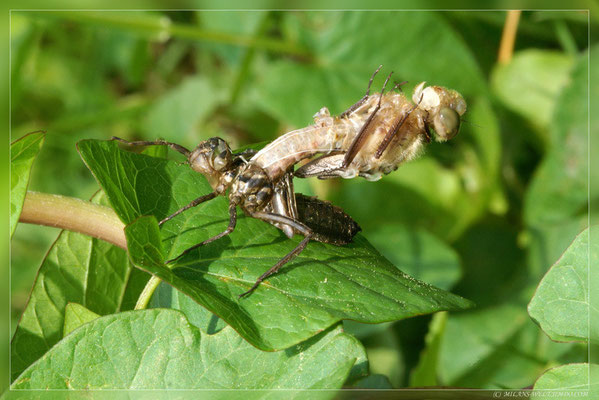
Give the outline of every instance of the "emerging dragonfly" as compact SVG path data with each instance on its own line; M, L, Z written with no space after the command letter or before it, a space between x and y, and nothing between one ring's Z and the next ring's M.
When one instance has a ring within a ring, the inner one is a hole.
M297 170L294 175L302 178L316 176L322 179L337 177L352 178L358 175L370 180L376 180L397 169L400 164L416 157L431 139L441 142L454 138L459 130L461 117L466 111L466 103L458 92L438 86L425 86L425 81L416 86L412 98L413 103L401 92L383 93L391 75L387 78L380 93L370 96L370 88L374 78L382 66L378 67L370 79L366 93L360 100L339 116L333 118L325 106L314 116L315 124L284 134L259 151L249 162L260 166L267 175L274 178L288 171L291 166L304 159L310 158L319 153L324 154Z
M235 155L223 139L214 138L201 142L192 152L181 145L161 140L151 141L127 141L117 137L111 138L130 145L144 146L149 145L167 145L187 157L188 162L192 169L203 174L213 188L213 192L199 197L159 222L159 226L172 219L181 213L204 202L212 199L229 191L229 224L226 230L219 234L189 248L168 263L176 260L194 249L212 242L229 234L235 229L237 219L236 206L240 206L246 215L266 221L280 229L290 238L297 232L305 237L296 247L271 268L259 277L251 288L239 297L249 295L265 279L276 272L285 264L302 251L310 240L339 245L343 245L352 241L353 236L361 230L358 224L340 208L328 202L294 192L291 172L284 174L280 179L273 181L257 166L244 160L256 154L252 149Z
M332 117L325 107L315 115L315 123L305 128L290 132L278 138L258 152L234 155L227 144L218 137L201 143L192 152L177 144L162 141L148 142L129 142L138 145L164 144L185 155L191 168L205 175L214 191L198 198L160 222L161 224L192 207L229 192L229 225L225 231L186 250L177 258L198 247L218 239L233 232L236 222L236 205L240 206L245 214L268 222L283 230L290 238L296 232L305 237L295 248L261 276L250 289L241 296L251 293L267 277L275 273L286 263L302 251L311 239L329 241L331 236L340 236L342 231L348 234L340 243L347 243L360 228L341 210L313 200L306 202L311 210L330 214L330 238L315 236L315 230L306 223L311 219L308 214L298 216L296 200L301 198L293 194L291 171L296 163L320 153L325 154L296 170L295 175L301 177L317 176L322 179L338 176L349 178L359 175L373 181L398 168L400 164L416 156L425 143L430 141L432 135L438 141L450 140L458 133L461 116L466 112L466 104L459 93L437 86L425 87L423 82L417 86L411 102L401 93L383 93L391 75L388 76L379 95L370 96L370 88L379 67L371 77L365 96L338 117Z

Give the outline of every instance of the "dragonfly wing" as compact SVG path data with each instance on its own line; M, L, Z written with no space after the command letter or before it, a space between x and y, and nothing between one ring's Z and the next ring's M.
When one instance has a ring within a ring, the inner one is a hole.
M295 197L291 173L287 173L276 186L270 205L270 209L273 213L281 215L297 221L297 207L295 201ZM271 223L284 232L287 237L292 238L295 232L292 226L285 224L270 221Z
M324 155L313 160L296 170L294 174L296 177L305 178L317 176L320 178L330 178L344 175L343 172L342 166L345 155L343 152L339 154L330 154Z

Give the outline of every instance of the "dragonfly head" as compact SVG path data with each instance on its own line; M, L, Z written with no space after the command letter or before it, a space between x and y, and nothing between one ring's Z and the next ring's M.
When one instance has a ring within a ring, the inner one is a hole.
M232 153L230 148L224 140L218 137L214 137L207 140L203 141L189 154L188 161L192 169L204 175L214 189L218 185L224 172L229 168L232 162Z
M467 106L465 100L458 92L438 86L433 86L425 87L425 82L422 82L415 88L412 100L422 109L428 112L429 117L426 123L428 128L432 128L435 133L435 140L442 142L449 140L456 136L459 131L461 117L466 112Z

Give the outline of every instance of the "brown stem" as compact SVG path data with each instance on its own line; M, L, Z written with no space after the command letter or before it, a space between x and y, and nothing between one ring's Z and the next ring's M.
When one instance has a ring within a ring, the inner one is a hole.
M513 53L514 46L521 10L509 10L507 13L506 19L503 31L498 54L498 62L501 64L507 64L511 60Z
M95 204L71 197L28 191L26 195L22 211L19 220L21 222L55 227L85 234L106 241L124 249L128 248L124 232L124 225L119 219L111 208Z

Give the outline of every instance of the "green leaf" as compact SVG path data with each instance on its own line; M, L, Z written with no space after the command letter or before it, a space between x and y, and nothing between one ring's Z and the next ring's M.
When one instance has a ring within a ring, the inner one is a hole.
M581 207L586 203L588 190L588 89L588 53L577 60L577 64L572 72L571 81L558 98L549 131L553 140L546 157L537 172L526 199L525 216L528 223L537 223L541 221L554 221L570 217L579 212ZM599 77L599 73L594 72L592 77Z
M191 136L197 140L197 127L214 109L220 100L214 93L214 89L204 77L195 77L184 80L180 85L163 96L149 109L143 125L146 137L163 137L167 140L178 140L182 138Z
M64 323L63 336L65 336L82 325L91 321L99 317L99 315L93 312L81 305L76 303L68 303L65 309Z
M580 56L572 71L570 81L558 98L549 131L551 139L547 154L536 171L524 198L524 219L530 234L530 267L534 275L540 279L547 269L564 251L574 236L587 226L588 220L586 213L588 201L597 202L596 193L592 192L593 198L589 198L589 173L592 182L598 176L597 171L589 170L589 155L598 152L598 148L589 149L589 121L588 96L594 99L599 91L599 71L595 69L588 70L588 62L589 52ZM598 113L591 113L591 126L599 121Z
M353 366L348 376L344 385L345 386L349 385L364 378L368 376L370 372L370 366L365 347L359 340L356 340L356 346L359 347L359 351L356 351L357 357ZM342 330L350 336L355 339L355 337L348 332L345 331L343 324L340 324Z
M356 359L360 356L361 348L357 340L346 334L339 327L330 329L302 344L283 352L262 352L248 344L229 327L214 335L205 335L187 321L183 314L176 310L155 309L126 312L102 317L82 326L64 339L20 376L12 385L11 389L218 389L333 389L341 387Z
M425 338L425 348L422 352L417 366L415 367L410 376L410 387L438 386L439 384L437 375L441 340L444 334L448 314L444 312L435 314L429 325L429 330Z
M249 37L255 35L260 22L267 16L268 12L256 10L252 12L235 11L221 12L198 13L198 16L201 20L201 26L205 29L222 33L230 33L242 35ZM239 65L242 58L248 50L244 48L236 46L223 46L217 43L211 43L209 42L202 45L222 58L222 65L227 66L235 66Z
M439 357L437 365L439 385L448 386L486 388L512 388L529 386L547 367L569 360L583 360L587 351L578 344L553 343L530 319L525 313L525 304L508 304L454 315L450 312L441 341Z
M213 334L218 332L228 325L223 320L200 305L191 298L180 291L167 284L162 282L155 291L152 297L149 308L170 308L178 310L184 313L190 322L204 333Z
M504 304L499 306L453 315L449 315L441 341L438 364L438 373L439 383L443 385L458 386L467 382L475 387L483 387L487 388L491 385L495 386L493 380L493 374L487 367L483 375L475 376L499 352L505 358L507 353L505 349L522 328L528 318L519 305L511 304ZM498 369L497 363L491 362L493 366Z
M381 333L388 330L390 326L392 326L394 322L388 322L375 324L363 323L359 323L352 320L344 320L343 322L344 330L357 338L361 340L368 339L370 336Z
M589 390L595 393L599 388L599 365L580 363L578 364L569 364L553 368L545 372L535 383L533 390L559 390L576 391Z
M125 228L127 243L127 249L135 263L139 265L150 265L158 267L163 267L165 262L160 231L157 220L152 216L142 216Z
M423 230L411 229L399 224L385 224L378 229L365 234L371 243L389 260L397 266L401 266L402 271L415 278L419 279L432 285L446 290L450 289L459 279L461 274L459 258L455 251L432 235Z
M79 303L97 314L104 315L116 312L123 308L122 304L125 292L130 282L129 276L131 269L125 251L106 242L77 233L66 231L62 231L45 258L40 268L25 310L21 318L11 343L11 370L14 378L57 343L63 336L65 307L70 303ZM95 202L103 203L101 195L94 198Z
M126 288L122 298L120 310L122 311L133 310L137 303L139 297L151 276L146 272L140 269L136 268L131 268Z
M568 82L569 74L574 62L572 57L561 52L535 49L527 49L515 53L511 61L507 64L498 64L492 74L491 80L493 89L498 98L509 108L531 121L544 135L544 139L548 139L546 133L556 106L556 100L560 91Z
M238 295L248 290L258 277L298 244L300 239L287 240L279 230L259 220L240 216L235 232L183 257L168 268L162 264L160 247L164 249L165 258L172 258L191 246L222 231L228 222L227 201L221 197L196 207L165 223L161 230L162 244L157 239L156 220L149 218L140 218L126 229L131 258L141 268L153 274L189 296L225 321L247 340L258 348L269 350L286 348L302 341L343 319L374 323L400 319L441 310L468 308L471 302L418 281L404 274L383 258L359 235L351 245L340 247L314 242L277 274L268 279L248 298L238 299ZM89 141L79 142L79 152L107 193L116 212L128 225L141 215L152 215L161 219L211 189L206 181L187 166L120 150L115 142Z
M356 382L352 387L360 389L393 389L388 377L384 375L380 374L374 374L366 377Z
M26 135L12 143L10 151L11 155L11 178L10 213L10 236L14 233L23 205L29 181L32 164L40 149L45 139L45 132L35 132Z
M168 152L169 148L167 146L157 145L153 145L146 147L142 152L142 154L145 154L149 156L160 158L167 158L168 156Z
M379 374L388 377L390 384L394 387L401 387L403 383L403 378L406 368L406 361L396 334L390 329L388 329L368 338L366 349L371 374Z
M590 311L599 317L599 310L589 307L589 287L588 276L595 271L589 271L589 233L588 229L580 234L568 248L562 256L550 269L538 285L537 290L528 307L528 311L530 316L553 341L588 341ZM599 332L591 332L591 339L599 340Z

